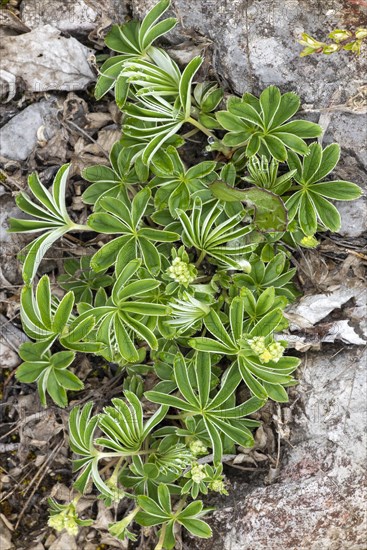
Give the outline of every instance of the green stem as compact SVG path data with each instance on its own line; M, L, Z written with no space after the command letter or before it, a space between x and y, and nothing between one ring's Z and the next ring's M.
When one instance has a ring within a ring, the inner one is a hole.
M159 539L157 545L156 545L154 550L162 550L166 533L167 527L167 523L163 523Z
M175 516L178 516L182 510L184 506L186 503L187 497L180 499L177 505L175 512Z
M206 251L202 250L198 259L196 263L195 262L195 267L198 268L200 266L206 255Z
M94 231L87 225L83 225L72 223L70 226L70 231Z
M200 122L195 119L191 117L189 117L186 122L190 123L191 124L197 128L202 132L209 137L210 137L217 141L217 139L213 133L202 125Z
M182 135L182 136L184 139L188 139L193 136L196 135L199 130L198 128L195 128L190 131Z
M183 414L173 415L166 415L165 418L175 420L183 420L191 416L193 416L193 413L181 413Z
M114 452L98 453L99 458L110 458L114 457L115 458L120 457L124 458L125 457L129 457L139 455L146 455L154 453L154 451L150 450L150 451L122 452Z
M118 461L115 467L112 475L110 478L109 482L115 484L117 483L118 477L120 472L121 464L125 461L125 457L123 456L121 456Z

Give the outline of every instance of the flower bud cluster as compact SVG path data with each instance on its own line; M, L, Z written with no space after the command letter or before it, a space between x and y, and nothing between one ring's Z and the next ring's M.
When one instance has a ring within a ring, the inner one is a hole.
M187 286L194 281L197 275L197 271L194 265L188 263L184 261L181 258L177 257L173 259L171 266L167 270L167 272L171 278L175 280L177 283Z
M220 479L215 479L211 483L210 482L208 487L213 491L217 492L224 495L228 495L228 490L227 492L226 487L224 481Z
M51 516L48 521L48 525L54 529L59 532L65 529L71 535L77 535L78 531L78 525L76 522L75 514L69 509L65 509L59 513Z
M194 440L189 444L190 450L194 456L203 455L207 454L208 450L204 443L200 440Z
M301 239L300 243L303 247L308 248L315 248L317 247L319 243L317 239L313 236L306 236Z
M191 476L192 480L196 483L200 483L202 481L206 478L205 466L201 464L194 464L191 469Z
M258 355L262 353L266 350L265 337L261 336L258 336L248 341L252 350Z
M284 347L278 342L274 342L267 347L265 343L265 337L259 336L252 339L248 341L251 348L258 356L263 363L267 363L270 361L278 362L283 355L284 351Z

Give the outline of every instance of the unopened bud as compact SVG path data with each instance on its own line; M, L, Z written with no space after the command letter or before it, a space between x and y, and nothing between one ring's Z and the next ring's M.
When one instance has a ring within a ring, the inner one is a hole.
M366 38L367 38L367 28L358 28L355 33L355 35L358 40L362 40Z
M324 46L322 51L323 51L324 54L329 55L333 53L334 53L340 49L340 46L337 44L330 44L325 46Z
M329 35L329 39L330 38L336 42L340 42L346 40L352 36L352 34L350 31L344 30L334 29L336 30L332 31Z
M301 246L305 247L306 248L315 248L317 247L319 243L317 239L313 236L306 236L302 238L300 242Z

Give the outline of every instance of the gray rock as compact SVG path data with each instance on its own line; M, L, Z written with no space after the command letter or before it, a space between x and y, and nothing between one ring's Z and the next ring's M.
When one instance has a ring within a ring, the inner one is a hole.
M57 110L52 99L50 100L42 100L29 106L15 116L4 126L0 130L0 155L9 159L20 161L25 160L33 150L37 143L37 132L41 126L45 127L43 133L50 139L54 135L57 128L56 117Z
M115 22L123 22L127 14L127 4L121 0L41 0L36 1L32 0L23 0L21 7L21 15L23 23L32 29L40 27L47 24L51 24L58 29L77 36L85 36L94 29L102 18Z
M2 287L14 290L13 285L18 285L22 284L21 264L17 258L17 253L25 247L28 242L32 241L32 236L25 234L8 233L8 217L25 217L15 204L14 197L9 193L5 193L0 196L0 283Z
M34 29L49 24L60 30L80 35L88 33L94 28L98 15L96 11L83 0L54 0L51 2L48 0L39 0L35 3L34 0L23 0L21 7L21 14L22 20L29 28Z
M62 36L59 30L48 24L23 35L8 37L1 46L0 53L2 60L2 70L15 76L22 78L28 91L35 92L42 92L50 90L66 90L66 91L83 89L94 80L95 76L89 63L88 58L92 52L74 38Z
M340 143L345 150L355 153L357 159L366 170L367 168L367 135L366 112L365 110L362 114L347 112L338 112L333 114L326 130L323 140L325 144L336 142ZM366 97L366 105L367 103L367 95Z
M174 10L181 24L178 28L169 35L174 42L180 42L190 36L194 38L199 34L212 39L213 59L215 71L238 93L250 90L257 93L270 84L279 85L283 91L293 90L300 94L304 102L316 104L318 108L329 105L334 93L341 90L346 99L355 93L364 82L367 69L367 58L362 56L357 59L345 52L330 56L311 56L300 59L299 54L302 48L296 41L304 31L323 40L330 30L344 25L350 27L351 11L355 11L359 17L359 25L362 25L365 18L357 6L351 8L350 4L340 0L322 3L317 0L285 0L281 3L270 0L175 0ZM154 4L156 0L132 0L133 12L140 17Z
M339 234L345 237L359 237L366 234L367 220L367 204L366 197L361 197L360 199L350 202L338 202L336 205L340 213L342 222Z
M287 550L364 550L366 533L365 514L365 501L366 491L364 467L366 456L366 431L365 427L366 395L365 363L360 352L349 349L337 354L332 350L322 353L310 353L300 375L301 383L300 388L302 400L290 442L287 465L282 469L278 484L254 488L242 483L237 484L237 490L213 516L211 522L214 532L213 540L196 543L194 548L220 550L252 550L281 548ZM235 499L235 506L230 504Z

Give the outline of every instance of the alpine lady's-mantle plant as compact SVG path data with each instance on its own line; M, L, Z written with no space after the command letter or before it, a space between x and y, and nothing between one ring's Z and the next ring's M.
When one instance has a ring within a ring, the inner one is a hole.
M42 405L46 405L47 395L61 407L67 406L67 392L81 390L76 353L89 353L118 366L124 377L122 394L101 410L95 410L92 402L71 409L69 423L70 444L73 455L75 497L69 505L50 500L50 527L75 533L92 521L78 518L76 508L81 494L94 492L107 506L118 505L125 512L108 528L113 537L137 539L139 525L157 534L156 550L174 548L176 531L181 526L197 537L211 537L211 527L202 519L208 511L199 497L212 491L227 494L222 468L222 455L235 452L236 445L252 447L258 422L252 415L270 399L281 403L288 401L287 388L297 383L292 376L300 361L288 354L280 333L288 326L283 310L299 294L292 280L296 270L290 267L292 249L317 246L316 233L339 230L341 217L331 200L353 200L361 194L357 184L328 178L340 157L337 143L323 149L314 139L321 135L320 125L295 118L300 99L293 92L284 94L271 85L258 98L247 92L222 104L223 92L212 82L196 82L202 59L197 56L182 71L165 51L151 44L177 24L174 19L159 20L169 6L169 0L161 0L140 23L135 20L112 28L105 41L118 55L105 61L95 88L97 98L113 91L123 115L122 138L111 150L109 166L92 166L85 170L86 189L82 199L93 209L85 225L74 223L66 208L68 166L62 166L49 190L33 174L28 181L34 200L24 193L18 196L17 204L31 219L10 219L10 230L40 234L22 253L24 283L21 299L22 326L32 342L23 345L19 353L24 361L16 373L19 382L37 382ZM47 274L38 279L42 257L52 244L68 232L95 232L102 247L86 246L83 258L65 257L65 272L59 275L59 286L67 292L61 300L54 295ZM194 165L185 162L185 143L198 131L209 139L204 161ZM149 375L149 391L145 391L145 376Z

